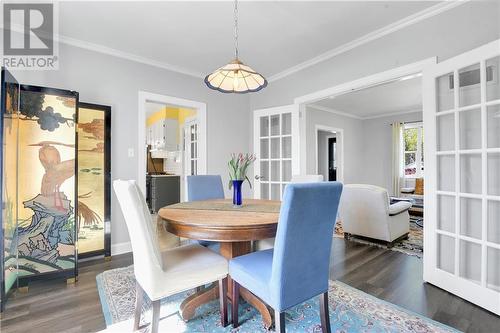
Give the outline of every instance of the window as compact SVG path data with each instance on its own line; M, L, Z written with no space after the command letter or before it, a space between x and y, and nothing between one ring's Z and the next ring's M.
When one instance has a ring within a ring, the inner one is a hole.
M422 123L412 123L410 124L405 124L403 132L404 148L404 155L405 177L410 178L418 178L423 177L424 171L423 137L424 132Z

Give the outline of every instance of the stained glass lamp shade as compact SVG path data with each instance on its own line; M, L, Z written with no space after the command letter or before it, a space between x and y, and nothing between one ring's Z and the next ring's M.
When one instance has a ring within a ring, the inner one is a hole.
M267 86L267 80L260 74L248 66L242 63L238 58L228 64L218 69L205 77L205 82L209 88L225 93L242 93L255 92L260 90Z
M215 90L225 93L243 93L256 92L266 87L268 83L266 79L260 74L240 61L238 55L238 1L234 0L234 32L235 54L234 60L226 65L219 68L210 74L206 76L204 81L209 88Z

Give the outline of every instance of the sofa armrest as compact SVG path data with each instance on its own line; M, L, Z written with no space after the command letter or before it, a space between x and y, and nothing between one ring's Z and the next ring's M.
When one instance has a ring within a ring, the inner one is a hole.
M401 193L407 193L411 194L414 193L415 189L414 187L402 187L400 190Z
M410 202L406 201L402 201L398 202L389 206L389 216L394 216L402 213L410 209L412 205Z

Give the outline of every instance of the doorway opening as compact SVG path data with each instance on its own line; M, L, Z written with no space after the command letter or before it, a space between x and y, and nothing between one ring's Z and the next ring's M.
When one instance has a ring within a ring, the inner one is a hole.
M139 147L138 156L139 164L138 183L146 195L146 199L151 212L156 213L163 206L184 201L186 197L186 177L189 175L206 174L206 104L171 97L141 92L139 98Z
M342 151L341 147L342 141L342 129L330 128L323 126L316 126L316 174L321 175L325 181L343 181L342 172L342 157L341 155Z

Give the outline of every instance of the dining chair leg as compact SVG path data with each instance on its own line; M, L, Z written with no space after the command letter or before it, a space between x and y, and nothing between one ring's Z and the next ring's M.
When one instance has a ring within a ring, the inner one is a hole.
M220 303L221 321L222 326L225 327L228 325L228 320L227 299L227 276L226 278L220 279L219 280L219 299Z
M239 297L239 289L240 287L238 283L234 280L232 280L232 298L231 296L232 302L232 320L233 328L237 328L239 325L238 317Z
M281 312L277 310L275 310L275 329L276 333L285 333L285 311Z
M158 331L160 314L160 310L161 300L155 300L157 301L153 301L153 312L151 328L151 333L157 333Z
M330 333L331 331L330 320L329 311L328 296L328 292L326 292L320 295L320 312L321 322L322 332L325 333Z
M139 330L141 313L142 312L142 308L144 293L144 291L138 282L136 282L136 299L135 306L134 325L133 330L135 331Z

